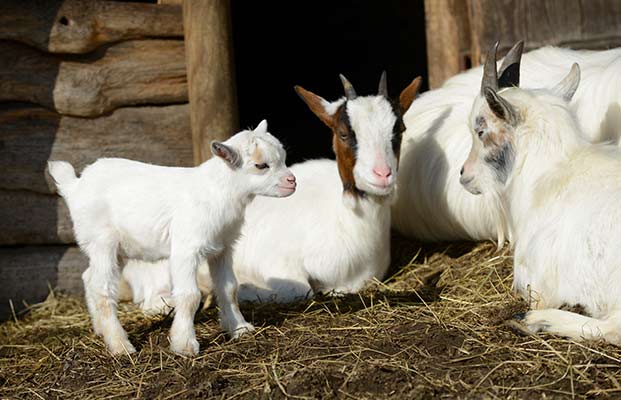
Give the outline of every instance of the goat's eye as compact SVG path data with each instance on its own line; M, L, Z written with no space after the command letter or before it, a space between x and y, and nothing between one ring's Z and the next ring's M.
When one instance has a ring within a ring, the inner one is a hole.
M255 164L255 167L260 170L262 170L270 167L269 166L267 163L263 163L261 164Z
M348 138L348 134L345 132L343 132L339 134L340 138L343 140L347 140Z

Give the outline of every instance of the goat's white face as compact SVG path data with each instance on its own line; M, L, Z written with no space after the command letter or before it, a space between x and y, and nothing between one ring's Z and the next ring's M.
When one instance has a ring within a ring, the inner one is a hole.
M484 192L497 191L504 187L512 171L515 157L515 145L513 141L513 133L518 120L501 118L491 109L489 104L483 96L479 96L475 99L469 120L469 125L472 137L472 145L470 153L461 170L460 182L466 190L474 194L480 194Z
M285 197L294 193L296 188L296 178L287 167L285 163L286 159L286 153L280 141L267 132L267 123L264 119L253 131L243 131L233 137L220 146L226 145L226 151L232 153L231 158L224 157L237 172L246 176L246 184L249 188L250 193L273 197Z
M398 115L399 111L395 109L384 96L369 96L367 97L358 97L346 103L346 111L352 133L353 147L356 160L354 165L353 172L356 187L361 191L376 195L385 196L390 194L395 187L398 163L395 146L395 142L400 142L401 132L401 120Z

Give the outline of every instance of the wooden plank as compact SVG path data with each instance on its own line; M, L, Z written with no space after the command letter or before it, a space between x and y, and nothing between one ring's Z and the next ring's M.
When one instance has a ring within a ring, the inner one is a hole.
M42 52L25 45L9 41L0 41L0 53L11 57L0 57L0 101L20 101L36 103L65 115L84 116L98 116L123 106L148 104L184 103L188 101L184 47L183 41L169 40L144 40L123 42L116 45L104 47L86 55L70 56L61 56Z
M0 110L0 177L0 188L16 190L22 189L46 193L55 193L55 186L45 172L48 160L65 160L71 162L78 172L87 165L102 157L122 157L156 164L174 166L192 166L192 145L188 104L157 107L131 107L118 109L111 114L100 118L80 118L63 116L40 107L13 104L9 108Z
M88 265L88 258L75 246L30 246L27 247L0 248L0 281L2 285L0 292L0 320L11 318L11 313L9 300L11 300L17 312L25 308L24 303L32 304L43 301L49 293L49 288L55 288L73 294L83 294L81 275Z
M233 57L230 5L228 0L184 0L183 7L185 37L191 120L195 163L199 164L211 156L209 144L213 140L225 140L238 129L238 116Z
M3 0L0 4L0 39L12 39L52 53L86 53L103 44L124 40L149 37L183 37L182 10L178 5L164 5L92 0L49 0L43 1L25 0Z
M608 48L621 44L621 3L617 0L512 0L505 1L486 0L468 0L471 29L471 47L473 66L481 63L487 48L495 41L500 39L499 56L503 55L517 40L524 40L526 50L548 45L568 46L574 48Z
M437 88L447 79L468 67L466 57L469 53L469 25L467 4L462 0L424 0L427 55L430 88Z

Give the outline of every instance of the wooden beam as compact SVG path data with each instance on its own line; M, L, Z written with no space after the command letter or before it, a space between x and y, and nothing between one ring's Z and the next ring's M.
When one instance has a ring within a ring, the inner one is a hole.
M467 67L465 58L469 49L469 29L468 10L466 2L462 0L424 0L425 12L426 40L429 80L430 88L437 88L448 78L458 73Z
M66 115L94 117L102 115L122 106L148 104L183 103L188 102L184 44L182 40L139 40L122 42L116 45L101 48L85 55L71 56L63 56L42 52L20 43L8 41L0 41L0 53L11 56L0 57L0 102L15 101L32 102Z
M0 292L0 320L11 318L11 310L9 300L13 303L16 313L25 308L24 302L31 304L41 302L48 296L50 288L61 290L73 294L83 294L81 275L88 265L88 258L75 246L29 246L24 247L0 248L0 281L2 285Z
M178 5L162 5L93 0L51 0L41 1L1 0L0 5L0 39L9 39L19 41L45 51L56 53L87 53L103 44L124 40L149 37L183 37L182 11Z
M184 0L183 5L187 70L191 121L195 163L199 164L211 156L209 144L213 140L225 140L238 130L238 118L231 24L230 5L228 0Z
M23 189L43 193L55 193L55 186L45 172L47 160L65 160L71 162L79 173L86 165L102 157L122 157L150 163L173 166L192 166L192 145L188 104L156 107L130 107L118 109L111 114L98 118L80 118L63 116L45 109L31 105L13 104L0 110L0 142L2 146L0 153L0 188L15 190Z

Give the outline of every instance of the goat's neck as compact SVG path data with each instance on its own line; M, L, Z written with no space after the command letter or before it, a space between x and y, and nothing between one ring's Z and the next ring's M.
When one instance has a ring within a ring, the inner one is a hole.
M567 163L584 143L579 138L579 134L575 132L532 132L517 143L517 148L514 172L505 190L505 195L509 209L512 226L517 229L532 215L534 207L535 192L542 189L538 183L555 168L561 168L563 163ZM558 129L572 129L572 127L563 127ZM571 139L569 140L557 140L560 138Z
M214 188L235 203L244 208L255 196L250 189L243 181L239 175L240 173L229 166L221 160L216 158L212 158L197 167L197 187L210 187L211 189L204 192L208 193Z

